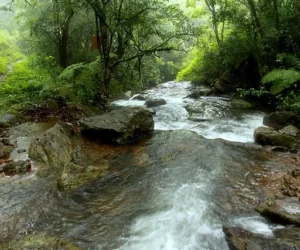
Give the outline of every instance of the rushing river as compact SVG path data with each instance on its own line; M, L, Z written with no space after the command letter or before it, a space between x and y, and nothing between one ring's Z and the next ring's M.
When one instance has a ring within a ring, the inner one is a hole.
M145 96L152 99L159 98L165 99L168 104L154 108L156 112L155 121L155 130L175 130L184 129L194 131L203 136L209 139L221 138L229 141L246 142L253 142L253 130L262 125L264 113L259 111L251 112L247 112L240 110L236 110L236 112L231 112L228 102L228 99L223 97L203 97L200 99L210 105L205 106L203 111L205 116L209 118L207 120L199 122L195 122L188 120L188 113L184 107L194 102L192 99L185 98L190 92L191 84L188 82L183 82L179 83L175 82L168 82L161 85L157 88L146 92ZM114 102L114 104L122 106L144 106L145 101L131 100L122 100Z
M162 98L168 101L166 105L155 108L155 134L152 139L145 139L135 145L119 146L101 145L82 138L73 138L74 145L80 144L88 157L87 164L96 165L104 159L109 161L108 175L89 184L70 194L60 193L56 188L56 179L51 177L33 179L30 185L7 183L2 185L3 197L0 207L3 211L1 222L5 226L5 218L11 218L11 208L15 207L17 214L23 218L16 221L15 229L21 234L43 231L59 236L77 244L84 249L95 250L122 249L127 250L213 250L229 249L222 230L222 225L234 225L243 227L251 231L271 235L273 227L254 212L253 207L257 204L260 192L257 182L261 176L267 175L268 167L263 165L264 159L258 147L252 147L254 129L262 124L263 112L232 111L227 106L229 101L225 98L207 97L201 100L211 103L208 108L221 106L222 112L227 112L226 115L211 117L201 122L187 121L189 115L184 106L194 103L192 99L185 98L189 93L190 82L179 83L168 82L155 89L147 91L146 96L152 98ZM144 101L115 101L115 105L127 106L144 105ZM182 129L193 131L209 139L220 138L237 142L248 142L248 144L230 143L223 140L208 140ZM0 234L0 236L13 234L13 223ZM17 133L14 138L19 138Z

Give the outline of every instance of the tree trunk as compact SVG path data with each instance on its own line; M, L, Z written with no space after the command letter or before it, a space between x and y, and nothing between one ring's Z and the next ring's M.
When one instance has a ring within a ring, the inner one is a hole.
M264 33L258 16L255 4L256 3L252 0L247 0L250 10L252 16L254 20L256 27L261 38L265 37L264 36Z
M279 30L280 21L279 12L278 4L278 0L272 0L273 4L274 11L275 21L276 29Z
M65 68L68 66L69 62L68 45L69 31L70 22L74 14L74 13L72 10L66 19L65 22L62 27L61 32L61 34L59 38L59 42L58 46L59 46L58 50L59 56L59 65L64 68Z

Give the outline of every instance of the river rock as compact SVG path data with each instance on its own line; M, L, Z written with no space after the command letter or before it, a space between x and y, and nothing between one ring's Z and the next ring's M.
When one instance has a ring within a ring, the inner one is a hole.
M290 147L298 147L299 145L295 137L280 133L274 129L273 128L265 127L260 127L256 129L255 128L254 135L255 142L261 145L279 146Z
M63 239L53 236L48 235L45 233L39 233L41 234L23 236L21 239L13 240L9 242L0 244L0 249L15 250L48 250L52 249L59 250L83 250L83 249Z
M244 100L240 99L235 99L231 101L231 105L233 108L240 109L250 109L254 107L254 105Z
M138 94L134 95L131 99L131 100L135 100L146 101L146 100L145 96L144 96L140 94Z
M234 86L231 84L225 81L221 80L216 80L215 85L214 83L214 88L218 91L223 94L227 94L233 91L234 91Z
M14 162L10 162L6 164L3 168L3 172L7 175L22 174L24 174L31 170L31 165L30 161L26 161L20 160L21 161Z
M263 122L264 125L272 127L276 129L280 129L288 125L293 125L297 127L298 128L300 128L300 116L292 112L282 111L280 112L274 112L264 117Z
M284 129L279 130L280 133L286 135L290 136L294 136L294 137L298 136L299 132L299 129L296 127L292 125L289 125L283 128Z
M286 224L293 224L300 225L300 203L299 198L286 198L282 199L269 199L264 202L257 207L256 210L262 215L267 217L276 222L280 222Z
M108 163L104 161L102 166L88 166L82 167L84 166L77 165L72 162L71 162L67 164L66 165L63 171L58 180L58 188L63 191L71 191L77 189L85 184L92 182L94 180L99 178L107 173Z
M0 159L8 157L13 150L14 150L14 146L9 143L10 144L6 145L8 143L3 143L1 140L0 145Z
M124 93L124 99L129 100L132 96L132 91L128 91Z
M226 102L221 100L210 101L208 100L204 100L200 99L202 100L197 100L191 104L186 105L185 108L189 114L189 118L187 119L194 121L202 121L211 120L217 118L222 118L227 116L229 111Z
M192 92L184 98L189 98L196 99L200 98L202 96L209 96L213 94L213 90L211 89L204 89L200 88L202 89L196 89L192 90Z
M12 126L18 123L19 120L17 115L16 114L6 113L0 116L0 128L4 128Z
M128 143L148 134L152 132L154 128L154 122L153 117L149 110L138 107L122 107L124 108L117 109L103 115L91 117L80 121L82 134L93 139L99 140L108 143L114 143L121 144Z
M71 144L70 140L65 130L58 123L55 126L49 129L42 134L31 142L29 149L29 156L34 159L54 168L59 169L63 168L65 164L71 161L71 152L72 154Z
M145 104L147 107L155 107L167 104L165 100L163 99L150 99L146 101Z
M292 250L299 249L299 241L294 236L292 239L288 237L281 237L271 238L264 235L253 233L244 229L235 227L223 227L223 231L225 234L228 245L231 250Z

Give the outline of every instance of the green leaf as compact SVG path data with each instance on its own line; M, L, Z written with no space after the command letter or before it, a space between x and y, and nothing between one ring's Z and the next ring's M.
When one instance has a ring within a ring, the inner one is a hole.
M300 72L292 69L287 70L281 69L275 69L264 76L262 80L262 84L266 84L271 83L272 85L270 91L272 95L276 95L288 88L289 88L298 81L300 80Z

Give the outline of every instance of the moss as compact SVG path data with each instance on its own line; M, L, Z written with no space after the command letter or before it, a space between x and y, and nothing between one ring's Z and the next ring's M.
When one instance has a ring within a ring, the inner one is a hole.
M29 235L25 236L20 239L11 241L6 243L0 244L0 249L19 250L46 250L50 249L63 250L81 250L83 249L63 239L56 237L48 235L45 233L40 233L42 234L34 235Z

